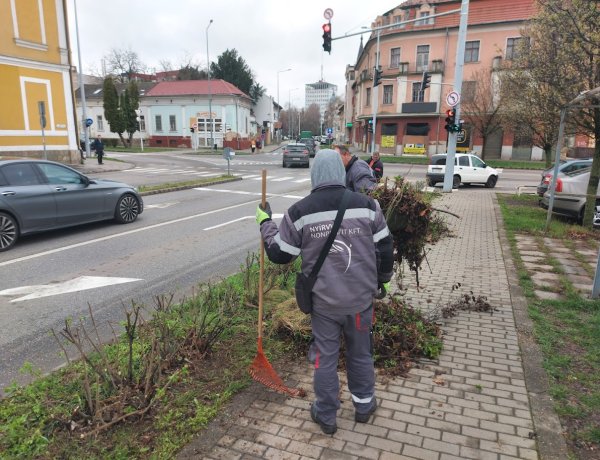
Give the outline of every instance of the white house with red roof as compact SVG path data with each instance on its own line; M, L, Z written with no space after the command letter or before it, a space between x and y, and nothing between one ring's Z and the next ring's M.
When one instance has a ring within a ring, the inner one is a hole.
M147 117L145 121L145 134L150 146L163 147L199 146L204 148L215 144L221 148L225 140L248 139L252 134L251 111L252 99L231 83L220 80L202 80L168 81L159 82L140 99L140 107Z

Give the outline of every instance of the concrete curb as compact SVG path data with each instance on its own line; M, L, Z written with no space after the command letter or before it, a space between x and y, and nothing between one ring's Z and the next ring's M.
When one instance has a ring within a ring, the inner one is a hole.
M569 458L568 451L561 424L555 411L553 401L549 394L549 388L548 377L543 367L543 356L540 349L533 336L533 323L528 314L527 301L520 286L516 268L512 256L510 243L507 237L499 204L495 193L493 198L499 238L503 252L507 275L510 286L510 294L519 344L521 352L525 381L529 399L539 454L541 460L565 460Z
M140 192L140 196L145 196L158 194L189 189L195 188L199 188L209 186L221 184L231 182L240 181L243 179L240 177L235 177L230 179L225 179L209 182L203 184L189 185L173 187L164 188L156 190L148 191L144 192Z

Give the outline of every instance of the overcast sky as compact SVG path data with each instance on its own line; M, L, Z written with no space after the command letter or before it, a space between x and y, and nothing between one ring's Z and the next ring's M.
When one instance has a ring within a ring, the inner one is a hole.
M362 26L370 26L375 17L399 5L403 0L377 0L373 1L345 0L231 0L213 1L189 0L77 0L77 12L84 73L100 73L103 57L113 48L134 50L151 70L161 71L159 63L168 59L175 67L189 57L197 64L206 66L206 28L210 19L214 21L208 31L209 56L212 62L225 50L235 48L252 69L258 82L267 89L267 93L277 98L277 72L291 67L289 72L279 73L279 96L281 103L287 105L291 89L292 104L304 105L304 84L320 81L322 64L323 80L338 85L338 94L343 96L345 81L344 73L346 65L355 63L360 40L358 36L333 41L331 55L322 51L322 25L326 22L322 14L327 7L333 10L332 26L333 38L360 31ZM75 28L74 0L67 0L74 65L78 66L77 43Z

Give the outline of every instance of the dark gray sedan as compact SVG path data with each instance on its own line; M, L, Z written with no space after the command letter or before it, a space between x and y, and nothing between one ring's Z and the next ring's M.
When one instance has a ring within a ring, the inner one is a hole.
M134 187L126 184L108 180L90 178L63 164L40 160L0 160L0 251L5 251L11 248L21 235L105 220L113 219L119 223L133 223L143 211L143 200Z

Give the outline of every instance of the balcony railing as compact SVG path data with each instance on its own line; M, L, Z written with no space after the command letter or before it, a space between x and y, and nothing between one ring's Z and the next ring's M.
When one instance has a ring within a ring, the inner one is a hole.
M444 64L443 60L432 60L426 65L419 65L415 62L410 63L408 62L400 62L397 67L388 67L389 70L397 70L400 75L405 75L421 73L425 71L428 71L432 73L444 73Z

